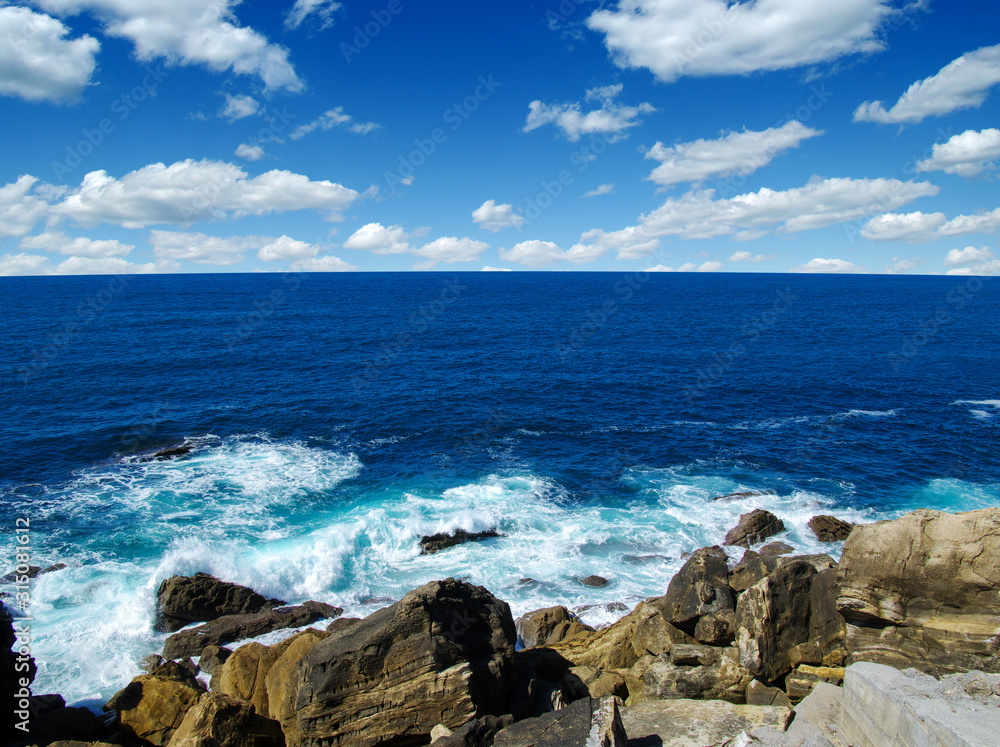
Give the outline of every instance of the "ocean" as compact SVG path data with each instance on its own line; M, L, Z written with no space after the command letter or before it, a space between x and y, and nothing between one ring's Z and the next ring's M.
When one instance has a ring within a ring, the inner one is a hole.
M967 277L602 273L451 273L447 272L0 278L2 407L0 474L4 568L14 569L17 520L28 519L31 565L67 564L32 581L24 610L32 619L31 651L40 665L34 692L61 692L69 703L97 706L139 673L139 660L161 649L165 635L152 631L155 591L166 576L204 571L292 603L314 599L342 606L347 615L364 616L430 580L453 576L485 586L519 613L562 603L593 625L613 621L645 597L662 594L688 551L720 541L742 513L763 506L786 523L785 540L802 552L840 552L839 545L820 545L805 523L824 512L855 522L892 518L918 507L957 511L1000 505L1000 287L994 279ZM456 529L498 529L501 537L420 556L421 536ZM194 449L173 461L149 461L155 450L185 442ZM610 581L598 589L581 583L591 573Z

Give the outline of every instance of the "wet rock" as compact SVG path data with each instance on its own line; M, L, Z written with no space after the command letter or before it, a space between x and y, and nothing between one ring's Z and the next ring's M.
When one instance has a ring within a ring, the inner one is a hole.
M751 490L749 491L740 491L713 497L712 501L718 501L729 502L747 499L753 497L771 495L775 495L774 491L768 490L761 491Z
M223 581L203 572L190 577L174 576L163 581L157 592L157 604L158 614L156 629L166 632L173 632L191 623L210 621L228 615L249 614L282 605L281 601L268 599L249 588Z
M503 536L494 529L490 529L480 532L469 532L459 529L450 534L442 533L423 537L420 541L421 554L432 554L453 546L468 542L479 541Z
M807 525L814 533L819 542L830 542L843 541L847 539L855 525L832 516L828 515L818 515L811 518Z
M730 530L725 537L724 544L739 546L749 549L752 544L758 543L769 537L784 531L785 527L782 521L772 513L763 509L755 509L751 512L741 515L737 526Z
M151 457L152 460L165 461L189 454L192 451L193 447L188 445L180 445L180 446L165 448L154 453Z
M64 569L68 566L64 563L56 563L56 564L44 567L28 565L26 573L19 573L15 571L3 576L3 580L17 584L19 579L33 579L38 577L38 576Z
M590 575L582 580L582 584L592 587L603 587L608 584L608 580L605 578L598 575Z

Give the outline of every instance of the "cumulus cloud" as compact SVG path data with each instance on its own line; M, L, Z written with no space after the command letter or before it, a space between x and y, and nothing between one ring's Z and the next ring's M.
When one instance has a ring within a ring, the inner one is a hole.
M953 249L949 251L944 261L945 266L954 267L983 262L993 259L992 251L987 247L983 247L978 249L972 246L969 246L963 249Z
M422 246L411 253L424 258L425 262L421 263L421 269L428 269L440 262L451 264L452 263L472 261L478 259L482 252L490 246L486 243L466 237L461 238L453 237L441 237Z
M225 95L226 101L218 116L231 120L230 122L251 116L259 112L260 108L259 102L251 96L245 95L238 95L234 96L227 93Z
M969 130L950 138L947 142L933 145L931 157L916 163L916 171L925 172L938 170L967 177L974 177L997 166L993 162L1000 157L1000 129L991 128L980 131Z
M500 249L499 255L502 260L533 266L540 266L554 263L566 258L565 252L555 243L547 241L529 240L517 244L510 249Z
M887 124L917 123L929 116L939 116L958 110L977 107L985 101L992 86L1000 82L1000 45L995 45L964 54L941 69L937 74L912 84L909 88L891 108L886 109L882 101L863 102L854 112L854 122L866 121Z
M739 263L757 263L777 259L777 254L766 255L760 254L754 255L748 251L738 251L729 256L729 261Z
M327 130L338 128L344 129L355 134L365 134L381 128L379 124L372 122L358 122L350 115L343 113L343 107L337 107L325 112L319 117L308 123L295 128L290 134L290 139L297 140L318 129Z
M49 202L38 192L42 186L37 178L29 175L22 175L17 181L0 187L0 237L14 237L26 235L45 215L49 208Z
M297 261L291 265L291 270L299 272L346 272L356 270L357 267L346 262L333 255L326 255Z
M519 228L524 222L524 218L514 212L511 204L505 204L497 205L495 200L487 200L484 204L472 212L473 221L483 229L496 232L506 228Z
M800 273L864 273L865 269L862 267L841 259L833 259L815 258L804 264L790 268L789 272Z
M4 5L0 7L0 95L15 96L32 102L45 101L60 104L76 102L90 82L96 65L95 57L100 48L99 42L87 34L75 39L67 38L70 31L62 22L43 13L37 13L27 8Z
M235 155L240 158L251 161L257 161L262 159L265 154L264 149L260 146L243 143L239 145L235 151Z
M324 30L333 24L334 13L342 7L341 3L330 0L297 0L285 19L285 26L293 30L298 28L309 16L315 16L320 30Z
M908 243L926 243L945 238L978 233L992 233L1000 227L1000 207L991 211L975 215L960 215L949 221L943 212L924 214L920 212L905 214L886 213L874 217L866 223L861 232L862 237L876 241L902 241Z
M687 182L699 182L712 177L723 177L735 174L746 176L766 165L778 155L789 149L797 147L804 140L824 134L820 131L810 128L793 119L781 127L758 131L731 132L715 140L700 139L667 147L658 141L646 154L646 158L660 161L660 165L653 170L648 179L664 186Z
M409 235L398 224L386 227L379 223L369 223L354 232L343 244L344 248L371 252L378 255L384 255L405 253L410 251Z
M257 255L258 259L265 261L301 261L314 258L320 252L320 247L309 243L296 240L285 235L269 242L259 249Z
M578 141L582 135L607 135L613 141L625 136L624 131L641 123L637 116L641 114L654 112L655 108L650 103L643 103L636 106L619 105L615 100L622 89L622 84L589 89L586 94L586 101L600 101L600 108L583 113L581 103L546 104L539 100L532 101L529 105L529 113L523 126L522 132L529 132L546 125L553 124L562 131L569 141Z
M142 274L176 272L181 269L176 263L164 262L141 264L135 264L119 258L70 257L57 265L51 265L48 257L40 255L32 255L25 253L0 255L0 276L27 275L97 275L120 274Z
M582 196L585 198L589 198L611 194L614 190L614 184L607 183L600 185L596 188L587 192Z
M66 255L98 259L124 256L130 253L134 246L122 243L116 240L94 240L83 237L69 237L61 232L47 232L34 236L26 237L21 240L19 245L21 249L39 250L55 252Z
M244 260L248 251L262 247L269 239L265 237L251 236L247 237L241 236L217 237L201 233L154 230L150 232L150 240L156 257L164 259L189 261L194 263L224 266L236 264Z
M758 0L752 3L734 3L727 0L621 0L615 7L596 11L587 20L588 27L605 35L604 42L617 65L624 68L647 68L663 81L672 82L684 76L748 74L757 71L786 69L831 61L846 55L880 51L884 45L878 37L878 30L885 19L894 12L890 0L843 0L831 3L824 0Z
M174 223L187 225L194 222L231 216L258 215L295 210L314 209L326 211L328 220L339 220L341 211L361 196L355 191L329 181L312 181L306 176L286 171L273 170L253 178L234 164L210 160L194 161L190 159L167 166L161 163L149 165L116 179L102 170L88 173L79 187L68 194L53 211L83 223L107 222L129 228L139 228L152 224Z
M168 64L189 65L203 65L216 72L231 70L237 74L258 76L268 91L285 90L299 92L303 86L288 58L288 50L272 43L252 29L238 25L235 12L240 0L172 0L168 2L150 2L146 0L34 0L47 12L63 16L89 12L101 20L108 35L128 39L134 44L135 54L140 61L162 60Z
M901 206L919 197L937 194L939 188L927 182L907 182L891 179L814 178L804 187L778 191L768 188L727 199L714 199L714 190L691 191L677 198L669 198L658 208L640 217L638 224L611 233L596 229L582 234L580 243L571 250L590 251L594 257L608 250L615 250L619 259L632 259L647 256L657 247L661 237L670 236L693 239L730 235L736 238L749 230L755 238L773 231L791 233L828 226L860 218L868 214L872 204L888 207Z
M508 268L494 267L495 266L485 265L481 271L486 272L512 272L512 270Z
M885 270L886 274L900 274L905 273L921 265L925 264L926 260L922 258L918 257L908 259L903 257L893 256L891 265L887 266Z

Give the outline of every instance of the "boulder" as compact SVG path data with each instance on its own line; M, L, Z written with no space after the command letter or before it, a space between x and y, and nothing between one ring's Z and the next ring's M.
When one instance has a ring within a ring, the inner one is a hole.
M776 541L763 545L760 549L760 554L764 556L778 556L787 555L794 552L795 548L784 542L780 541Z
M432 731L432 743L440 747L489 747L493 744L495 734L512 723L514 719L509 714L499 717L488 715L481 718L472 720L450 733L433 740L434 729ZM451 731L440 725L435 730L439 728L445 731Z
M278 722L260 716L245 702L221 693L205 693L188 712L170 740L169 747L285 747L285 740Z
M955 514L920 509L896 520L856 526L846 540L837 578L839 587L838 610L848 621L846 642L847 662L872 661L900 668L912 667L935 676L974 669L1000 673L1000 508L991 508Z
M206 674L211 675L215 669L226 661L233 653L230 649L216 645L210 645L202 649L199 660L198 667L200 671Z
M435 553L450 547L468 542L484 540L503 536L493 528L480 532L469 532L459 529L452 533L440 533L428 536L423 536L420 542L422 555Z
M206 690L188 667L174 662L166 662L151 673L135 677L130 684L111 698L104 709L117 711L120 724L126 732L155 745L166 745L181 724L188 710L195 706Z
M770 687L755 678L749 684L746 691L746 704L757 706L778 706L790 708L792 704L785 692L779 688L775 687Z
M164 645L163 656L168 659L175 659L185 656L199 656L206 647L222 645L283 629L303 627L322 619L335 618L341 614L341 608L314 601L307 601L302 606L279 607L252 614L225 616L191 629L178 632L168 637Z
M342 617L335 619L326 626L326 631L333 633L345 629L358 622L360 622L361 618L345 618Z
M268 599L249 588L220 580L208 574L198 573L191 577L174 576L164 580L157 590L157 615L156 629L165 632L173 632L191 623L210 621L228 615L255 613L268 608L283 605L281 601Z
M724 611L709 614L699 619L694 629L694 637L698 642L714 646L727 646L734 640L736 625L735 611L731 610L722 610Z
M695 659L696 666L674 663L674 653L660 655L657 660L645 673L642 699L692 699L725 700L732 703L745 703L747 688L754 676L739 661L738 653L732 648L697 647L705 650L703 655ZM630 694L630 702L636 701Z
M799 666L787 675L785 679L785 689L789 698L792 702L797 703L810 694L818 684L823 683L838 686L842 683L845 670L841 667L827 667L806 665L804 664Z
M302 746L311 747L335 747L346 744L362 747L388 742L429 742L430 730L439 723L453 729L473 718L506 713L517 679L515 656L516 632L508 605L483 588L451 579L429 583L405 595L403 599L313 646L297 669L296 713Z
M818 515L811 518L807 525L814 533L819 542L830 542L843 541L847 539L855 525L832 516L828 515Z
M584 578L581 582L585 585L593 587L603 587L608 584L608 580L602 576L596 575L591 575Z
M579 634L594 631L592 627L584 625L578 618L563 606L556 606L527 613L515 621L515 626L521 641L526 648L557 643Z
M779 560L774 556L764 556L752 550L746 550L740 562L731 569L729 582L731 587L735 592L741 592L752 586L765 577L777 567Z
M752 544L756 544L769 537L784 531L785 527L782 521L772 513L763 509L755 509L751 512L741 515L737 526L728 532L724 540L724 544L739 546L749 549Z
M293 747L300 743L295 703L297 694L297 677L299 664L317 643L328 637L327 633L308 628L274 647L275 658L265 676L265 683L268 701L269 716L280 723L288 746Z
M729 572L726 554L718 547L708 547L695 551L671 580L661 606L665 619L671 624L689 634L693 633L699 619L703 616L736 608L733 590L729 585Z
M237 648L225 662L215 670L211 682L212 691L228 695L249 703L257 714L267 718L270 714L268 696L265 682L268 671L277 658L277 654L272 648L256 642L252 642Z
M5 581L15 583L19 583L19 579L33 579L41 575L64 569L68 566L64 563L56 563L56 564L43 568L39 566L27 565L27 572L22 574L15 571L7 574L1 578Z
M48 744L55 741L79 741L88 743L106 736L108 731L103 721L86 707L61 707L32 714L29 720L30 728L30 744ZM22 738L28 735L18 732Z
M633 745L662 745L666 747L699 747L722 744L743 732L765 727L784 733L793 712L787 707L738 705L723 701L673 699L660 701L649 701L622 709L622 721Z
M566 745L586 745L590 747L627 747L628 741L614 697L609 696L599 699L584 698L563 709L518 722L503 729L494 736L493 747L562 747Z

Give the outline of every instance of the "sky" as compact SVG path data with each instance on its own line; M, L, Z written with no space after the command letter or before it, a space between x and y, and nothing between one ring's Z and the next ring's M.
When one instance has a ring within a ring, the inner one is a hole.
M991 0L746 0L496 1L440 3L413 0L240 2L236 0L0 0L0 275L317 271L510 270L1000 274L998 163L1000 159L1000 6Z

